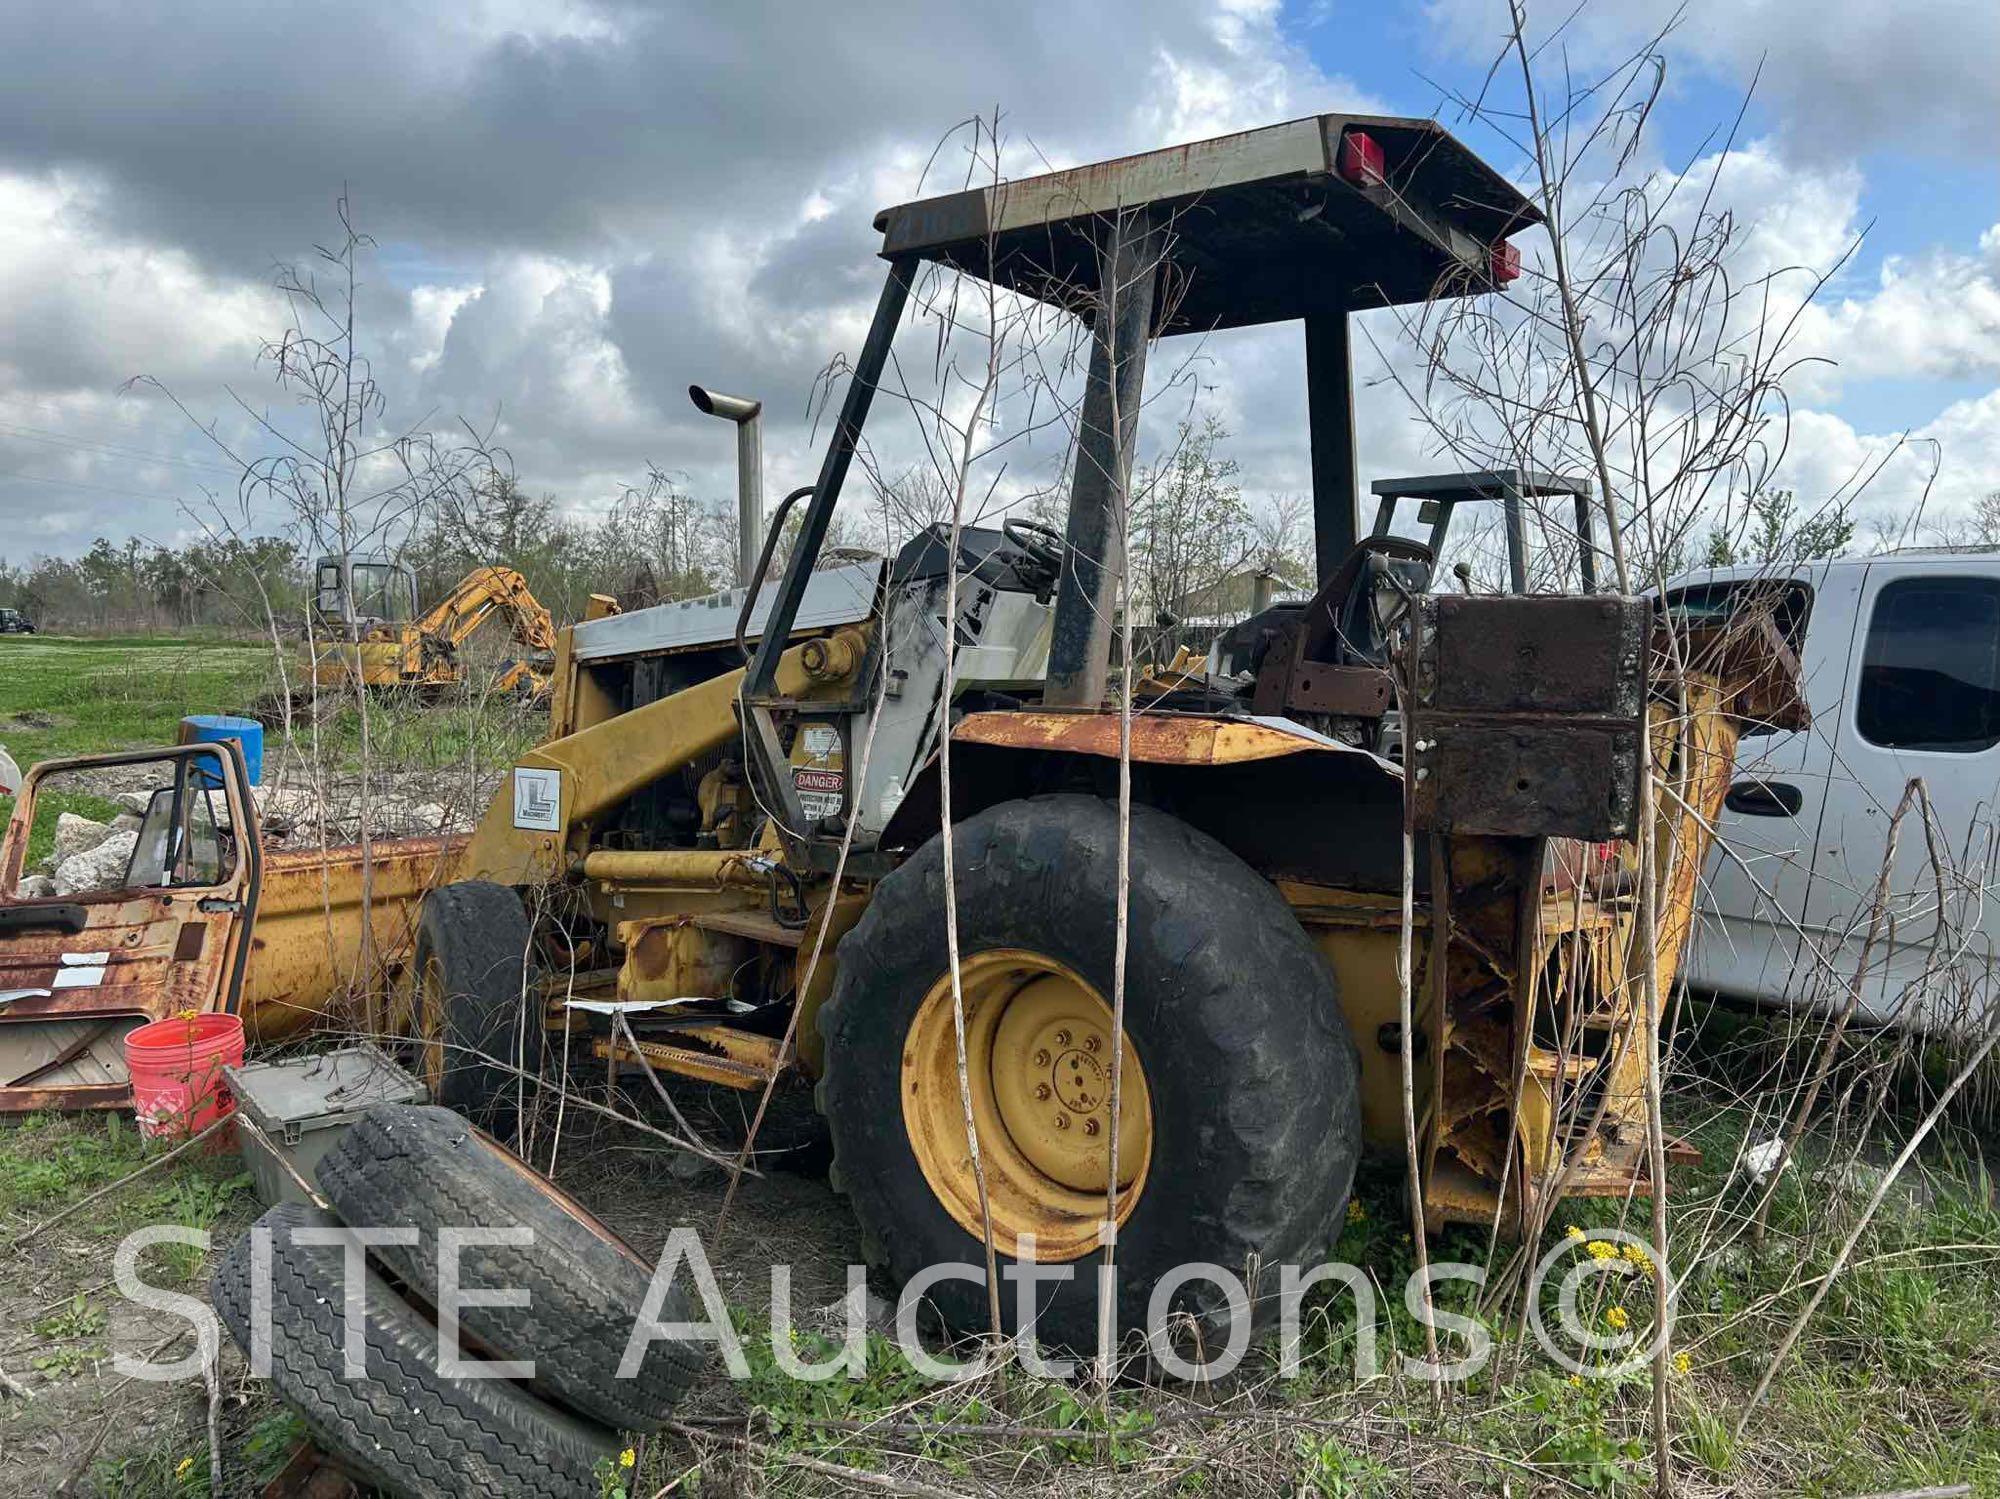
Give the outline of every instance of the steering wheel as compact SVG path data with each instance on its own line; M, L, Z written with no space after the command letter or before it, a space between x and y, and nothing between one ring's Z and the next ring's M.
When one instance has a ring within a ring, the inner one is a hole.
M1003 520L1001 529L1006 539L1054 576L1059 578L1066 549L1066 537L1047 525L1011 517Z

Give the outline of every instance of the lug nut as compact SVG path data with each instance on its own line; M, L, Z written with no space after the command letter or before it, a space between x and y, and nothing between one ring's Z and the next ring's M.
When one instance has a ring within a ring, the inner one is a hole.
M1035 1090L1035 1097L1039 1100L1046 1101L1051 1095L1052 1091L1048 1083L1038 1084Z
M1071 1034L1067 1029L1059 1030L1055 1036L1055 1043L1061 1047L1069 1047L1072 1039Z
M1033 1064L1038 1067L1046 1067L1051 1061L1051 1055L1046 1049L1035 1052L1033 1059Z
M1089 1052L1094 1053L1100 1049L1101 1042L1096 1035L1086 1036L1084 1043L1084 1049Z
M1069 1128L1069 1120L1067 1115L1059 1112L1055 1117L1055 1127L1059 1130L1065 1130Z
M1084 1126L1084 1131L1086 1135L1095 1136L1099 1131L1099 1123L1097 1119L1093 1118L1085 1119Z

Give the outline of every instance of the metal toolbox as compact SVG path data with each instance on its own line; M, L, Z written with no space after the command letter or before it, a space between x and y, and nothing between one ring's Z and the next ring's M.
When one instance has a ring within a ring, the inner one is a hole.
M261 1199L267 1204L309 1201L293 1174L313 1182L315 1166L359 1114L377 1103L425 1103L428 1095L423 1085L381 1051L363 1043L325 1052L226 1069L225 1077L242 1113L256 1128L239 1130L241 1152Z

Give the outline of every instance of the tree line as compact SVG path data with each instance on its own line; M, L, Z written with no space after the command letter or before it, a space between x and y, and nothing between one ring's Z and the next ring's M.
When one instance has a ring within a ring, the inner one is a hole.
M515 568L559 624L581 618L591 594L609 594L627 609L703 595L734 583L737 521L734 500L700 498L657 468L596 515L568 511L553 494L534 494L507 475L452 491L424 510L383 553L413 566L421 609L443 598L472 568L495 564ZM1184 423L1172 448L1134 476L1131 551L1136 621L1158 650L1205 643L1218 628L1248 615L1259 575L1280 598L1310 592L1313 582L1311 507L1305 496L1280 496L1256 506L1243 496L1225 425L1212 415ZM80 633L219 631L261 634L301 624L310 601L311 565L320 549L290 537L223 534L175 546L99 537L81 557L0 561L0 606L22 609L45 631ZM1685 538L1663 562L1665 573L1733 563L1782 563L1843 555L1857 543L1857 527L1848 504L1803 513L1791 490L1765 490L1741 499L1701 538ZM935 477L921 470L881 479L843 505L826 542L833 556L885 551L949 512L949 497ZM1471 562L1477 587L1504 587L1504 557L1496 517L1480 517L1461 531L1457 550ZM1944 545L2000 544L2000 490L1935 530ZM1021 512L1061 530L1066 495L1057 488L1027 501ZM1536 549L1553 568L1572 547L1544 536ZM1573 578L1531 578L1531 586L1574 586Z
M658 473L594 517L565 513L554 495L535 495L505 477L428 512L397 541L368 551L408 563L417 574L419 609L439 601L474 567L500 564L517 569L560 624L581 617L590 593L609 593L627 607L696 596L733 582L736 522L733 504L700 500ZM172 545L100 537L78 558L39 557L24 563L0 558L0 606L21 609L45 632L98 634L203 631L263 633L302 625L311 597L311 566L323 549L286 535L220 535Z
M608 594L628 609L727 589L736 580L737 518L734 499L700 498L673 476L655 468L599 513L579 513L499 472L463 485L439 485L389 537L374 529L365 554L407 562L416 574L420 610L441 599L473 568L499 564L516 569L559 624L582 617L591 594ZM81 557L0 563L0 605L23 609L43 630L82 633L212 630L262 633L302 623L311 598L311 565L333 548L322 527L295 526L288 535L213 535L178 546L99 537ZM1246 613L1249 590L1227 586L1260 570L1272 572L1282 593L1311 588L1310 506L1299 496L1254 508L1242 494L1224 426L1213 417L1185 424L1173 448L1134 478L1133 596L1148 629L1164 618L1211 627L1218 612ZM935 475L919 469L857 485L837 513L826 543L829 558L885 552L949 513L949 495ZM1028 503L1023 511L1061 530L1064 495L1053 491Z

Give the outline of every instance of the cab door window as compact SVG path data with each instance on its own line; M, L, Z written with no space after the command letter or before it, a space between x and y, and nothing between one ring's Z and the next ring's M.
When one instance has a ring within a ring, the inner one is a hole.
M156 760L48 771L34 781L20 875L7 894L17 899L66 898L133 889L199 888L225 883L235 872L237 853L220 759L209 753ZM11 810L0 797L0 816Z
M226 833L227 810L215 777L196 761L183 761L173 784L159 787L151 795L125 879L126 888L167 888L221 884L233 868L232 850Z

